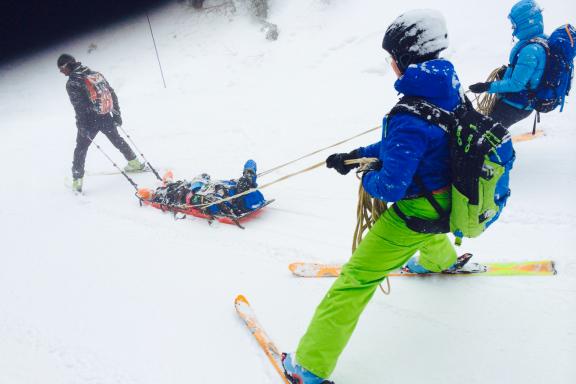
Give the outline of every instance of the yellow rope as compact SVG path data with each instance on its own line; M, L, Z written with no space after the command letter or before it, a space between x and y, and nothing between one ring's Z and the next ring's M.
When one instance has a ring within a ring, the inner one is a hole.
M379 126L374 127L346 139L340 141L331 145L314 151L310 153L293 160L277 166L270 169L262 172L256 176L260 177L270 173L308 157L326 150L337 146L352 140L366 134L381 128L380 124Z
M207 208L211 206L235 199L253 192L259 190L266 188L277 183L300 174L308 172L321 166L325 165L325 161L322 161L313 165L296 172L291 173L287 175L281 177L269 183L263 184L258 187L247 190L241 193L218 200L214 202L202 204L192 205L188 205L188 207L199 208ZM373 158L361 158L357 159L346 160L344 164L360 164L360 171L364 165L365 166L379 159Z
M259 187L249 189L241 193L218 200L214 202L209 203L192 205L188 205L188 207L199 208L203 209L218 204L228 201L236 199L240 197L256 191L263 189L279 182L300 174L310 171L319 167L325 165L325 161L322 161L304 169L281 177L271 182L258 186Z
M267 187L294 176L304 173L319 167L325 165L325 161L322 161L304 169L284 176L266 184L264 184L258 187L247 190L242 193L231 196L209 203L189 205L191 204L182 204L177 206L184 209L189 208L204 209L214 205L235 199L253 192ZM266 171L262 172L257 175L258 177L263 176L298 161L311 156L327 149L332 148L352 140L356 138L381 128L381 126L376 126L365 131L326 147L322 148L291 161L280 165ZM345 164L358 164L365 165L374 161L376 159L366 158L347 160Z
M356 250L363 238L365 233L372 228L372 227L387 208L386 202L372 197L365 191L360 180L358 193L357 214L357 221L353 236L352 253ZM367 158L354 160L357 163L362 164L359 170L361 171L363 166L366 166L378 159ZM389 277L386 277L387 289L385 290L381 283L379 286L382 292L387 295L390 294L391 289L390 284Z
M354 233L352 248L352 252L354 252L364 237L365 232L371 229L380 216L387 208L386 203L378 199L372 197L364 190L361 181L358 192L357 217L357 221Z
M477 106L477 110L481 113L485 115L489 115L492 111L494 106L497 99L496 94L484 93L476 98ZM498 67L491 72L486 81L491 82L496 81L501 79L502 67Z

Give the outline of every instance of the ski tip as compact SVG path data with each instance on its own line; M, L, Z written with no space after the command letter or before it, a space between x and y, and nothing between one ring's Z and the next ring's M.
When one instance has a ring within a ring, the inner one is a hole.
M153 195L153 191L149 188L139 188L136 193L139 198L146 200L151 200L151 199Z
M235 298L235 305L241 304L246 304L248 305L249 303L245 297L244 295L240 294Z
M162 179L163 183L165 184L173 181L174 177L172 170L167 170L163 176Z
M292 273L295 273L298 267L301 263L295 262L290 264L289 265L288 267L289 269Z
M545 134L543 130L536 130L535 134L530 131L523 134L519 134L512 137L512 139L513 143L517 143L521 142L528 141L544 136L545 136Z

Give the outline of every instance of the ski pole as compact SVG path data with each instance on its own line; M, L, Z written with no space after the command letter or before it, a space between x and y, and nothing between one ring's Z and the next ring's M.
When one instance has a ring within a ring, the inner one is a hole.
M91 143L93 143L102 154L112 163L114 167L118 169L120 172L136 190L137 192L138 190L138 185L126 174L124 170L120 168L108 154L91 138L88 135L84 134L82 135L89 139Z
M166 84L162 67L159 56L157 47L152 28L149 16L147 12L146 11L146 15L153 43L155 50L156 55L159 66L160 71L164 87L165 88L166 88Z
M134 147L150 168L154 174L156 178L160 181L162 181L162 179L159 175L157 171L155 169L140 150L134 142L131 137L122 127L123 126L118 126L123 133L129 140L130 142Z

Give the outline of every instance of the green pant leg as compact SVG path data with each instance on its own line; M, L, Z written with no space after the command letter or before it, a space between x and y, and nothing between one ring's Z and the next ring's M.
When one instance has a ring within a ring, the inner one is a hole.
M441 248L452 247L445 235L433 235L417 233L407 228L404 222L391 210L387 210L368 233L343 269L341 275L332 286L318 307L306 332L300 341L296 354L298 363L319 377L328 378L335 368L338 358L345 347L355 328L361 314L374 293L378 285L390 272L402 266L418 250L424 250L424 254L432 255ZM407 207L415 207L434 219L435 212L429 204L421 199L415 199L407 202Z
M457 254L447 235L443 234L435 235L420 249L419 264L430 271L435 272L440 272L452 266L457 260Z
M397 215L390 210L384 213L360 244L348 263L344 265L340 276L332 286L316 310L307 331L300 341L296 355L298 363L318 376L325 378L329 377L335 367L338 358L346 345L356 326L358 319L378 286L390 271L398 269L414 254L430 235L419 234L410 230Z
M448 268L456 262L457 256L456 252L447 235L443 234L431 235L425 243L420 248L419 263L425 268L434 272L439 272ZM429 219L434 219L438 218L438 213L432 207L425 197L416 199L404 200L398 203L399 207L406 215L419 217ZM434 195L435 199L443 209L448 210L451 204L451 196L449 192Z

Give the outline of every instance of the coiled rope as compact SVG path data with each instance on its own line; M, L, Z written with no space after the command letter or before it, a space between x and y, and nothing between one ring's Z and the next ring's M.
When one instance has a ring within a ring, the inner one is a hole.
M476 109L481 113L485 115L490 115L494 107L497 98L496 94L492 93L484 93L477 97L476 100L477 105ZM503 67L498 67L491 72L488 77L486 81L489 82L500 80L503 72Z
M363 188L359 172L362 172L362 165L357 173L357 176L360 181L358 192L357 215L357 221L354 233L352 248L352 252L354 252L362 240L365 232L369 230L387 208L386 203L369 195ZM368 165L378 159L367 158L363 158L350 161L346 161L347 164L357 164Z
M352 253L356 250L363 238L365 233L370 230L379 218L387 209L387 203L379 199L373 197L368 194L363 187L360 175L364 168L368 166L373 162L379 160L374 158L364 158L360 159L346 161L347 164L361 164L357 172L357 176L360 181L358 191L357 214L357 221L353 236L352 249ZM387 286L385 290L381 283L379 285L380 289L384 294L389 295L391 291L389 276L385 278Z

